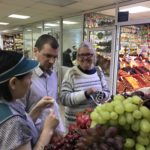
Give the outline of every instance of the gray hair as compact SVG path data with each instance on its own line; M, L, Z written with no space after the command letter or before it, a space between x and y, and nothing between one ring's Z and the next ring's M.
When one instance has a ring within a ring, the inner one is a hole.
M90 53L94 54L93 58L94 56L94 65L95 65L97 60L96 56L96 52L94 48L92 47L91 43L87 41L83 41L79 46L78 50L77 51L77 59L78 57L79 52L80 54L80 49L84 47L88 48L90 52Z

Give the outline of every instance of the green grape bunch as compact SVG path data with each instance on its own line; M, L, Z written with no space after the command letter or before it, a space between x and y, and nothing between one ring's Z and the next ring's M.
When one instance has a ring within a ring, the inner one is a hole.
M150 110L145 104L144 106L144 101L142 97L138 96L135 94L130 95L129 97L118 94L114 96L112 101L108 103L105 103L96 107L92 113L90 114L92 120L91 127L95 127L97 125L101 125L114 126L121 130L120 135L121 136L125 138L124 149L125 150L150 150Z

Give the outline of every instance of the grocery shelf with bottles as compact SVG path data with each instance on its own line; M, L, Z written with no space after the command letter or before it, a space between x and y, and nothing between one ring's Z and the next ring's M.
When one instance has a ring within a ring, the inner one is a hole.
M122 26L121 28L120 37L120 45L119 58L119 62L118 66L119 68L118 72L117 89L117 93L121 93L125 91L129 91L129 92L144 88L150 87L150 24L143 24L141 25Z

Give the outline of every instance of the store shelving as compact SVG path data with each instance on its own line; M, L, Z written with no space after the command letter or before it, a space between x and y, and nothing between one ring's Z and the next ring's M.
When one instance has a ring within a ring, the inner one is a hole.
M4 50L13 50L14 48L14 40L13 36L3 35L3 46Z
M23 50L23 34L21 33L17 33L19 34L5 35L1 36L3 37L3 49L6 50L12 50L22 52Z
M17 34L15 35L14 36L14 49L17 51L22 51L23 49L23 34Z
M88 34L90 34L90 40L93 46L96 51L97 55L97 65L101 66L102 70L104 71L105 75L108 75L109 77L110 72L110 68L111 52L112 36L112 32L108 30L99 30L97 31L92 31Z

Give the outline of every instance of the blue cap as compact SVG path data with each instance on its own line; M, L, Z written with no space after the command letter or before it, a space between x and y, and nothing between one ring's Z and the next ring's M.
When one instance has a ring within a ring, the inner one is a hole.
M23 75L30 72L36 67L37 67L39 63L38 62L38 61L28 59L23 56L19 62L14 66L8 70L0 74L0 84L5 82L11 78L15 76L18 76Z

